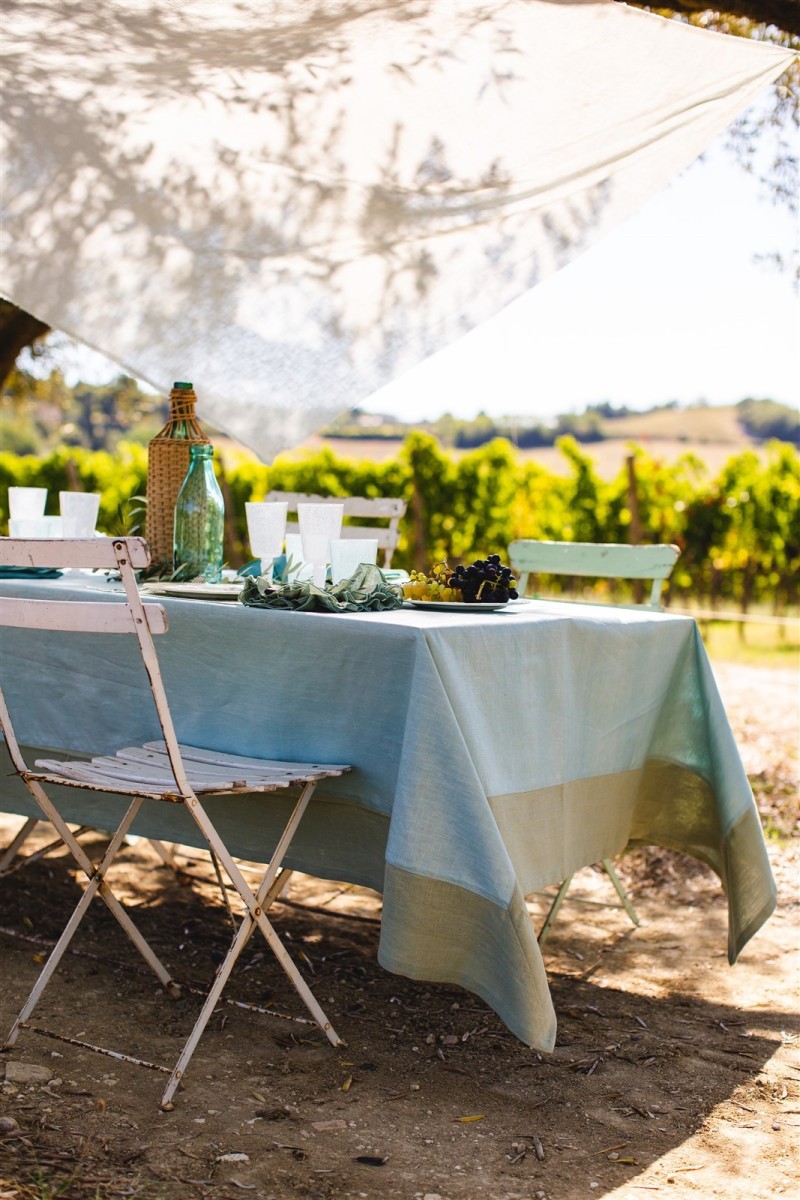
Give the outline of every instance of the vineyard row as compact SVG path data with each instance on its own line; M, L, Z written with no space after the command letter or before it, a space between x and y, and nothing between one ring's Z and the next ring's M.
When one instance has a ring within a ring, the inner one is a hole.
M236 567L248 560L244 501L262 498L269 489L338 495L399 496L409 504L393 566L421 568L446 557L452 565L504 549L513 538L526 537L570 541L676 543L682 552L666 593L667 602L713 607L730 604L744 612L757 603L783 614L800 599L800 453L788 443L771 442L764 457L748 451L733 456L713 478L700 459L690 452L669 464L636 447L618 477L606 482L597 475L591 459L570 436L559 440L568 473L556 474L531 461L520 461L509 442L500 438L457 459L447 454L431 436L415 433L408 436L396 458L380 462L343 459L326 450L267 466L249 462L218 469L226 505L226 561ZM58 491L72 488L102 493L99 528L109 533L144 532L147 455L141 446L123 444L112 454L65 447L45 457L0 455L0 518L6 531L8 485L44 486L50 489L48 511L57 512Z

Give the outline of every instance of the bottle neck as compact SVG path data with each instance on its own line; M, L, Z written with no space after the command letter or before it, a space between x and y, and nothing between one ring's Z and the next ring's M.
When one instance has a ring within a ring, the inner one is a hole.
M169 395L170 407L167 423L156 438L163 438L187 440L197 443L208 443L208 439L199 424L195 415L195 408L197 397L193 388L173 388Z

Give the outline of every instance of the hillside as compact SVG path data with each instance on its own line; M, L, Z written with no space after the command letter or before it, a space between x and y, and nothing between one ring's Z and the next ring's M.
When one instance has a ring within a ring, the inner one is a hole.
M737 448L751 444L754 440L741 421L738 406L712 407L708 406L683 409L658 409L602 421L601 428L605 438L618 439L632 439L641 442L663 440L683 442L728 444Z
M569 429L571 414L558 419L563 433L570 432L581 442L600 476L607 479L614 477L623 465L632 445L640 446L656 458L670 463L686 453L695 453L704 463L712 476L734 455L749 449L761 454L767 440L748 431L742 419L742 408L740 404L721 407L700 406L684 409L669 407L611 417L592 412L592 434L586 440L581 435L580 424L586 417L586 413L575 418L575 428ZM359 427L357 413L330 425L330 431L314 435L299 447L281 456L294 459L326 447L339 457L375 461L383 461L398 455L404 437L414 429L429 432L459 456L469 452L479 442L471 433L471 426L485 421L455 423L451 418L414 426L387 417L380 425L372 415ZM550 437L551 444L520 447L517 452L523 459L531 459L557 474L569 473L569 463ZM517 444L523 425L507 418L507 425L500 421L492 422L488 437L505 436ZM459 445L453 426L467 430L466 445ZM775 405L785 417L791 410ZM762 406L772 402L754 402Z

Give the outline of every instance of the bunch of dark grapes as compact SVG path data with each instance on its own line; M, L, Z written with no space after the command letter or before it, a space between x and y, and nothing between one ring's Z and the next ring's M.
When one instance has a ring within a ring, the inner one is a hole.
M499 555L493 554L482 560L477 560L468 566L458 565L447 581L448 586L461 592L461 600L466 603L503 603L511 599L517 599L516 580L509 567L502 565Z

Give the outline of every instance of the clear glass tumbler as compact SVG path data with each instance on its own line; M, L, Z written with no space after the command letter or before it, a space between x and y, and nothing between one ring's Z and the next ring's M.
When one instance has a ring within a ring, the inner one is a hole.
M324 588L328 564L330 560L330 541L340 536L344 510L343 503L300 503L297 507L299 528L304 559L313 565L313 583L320 588Z

